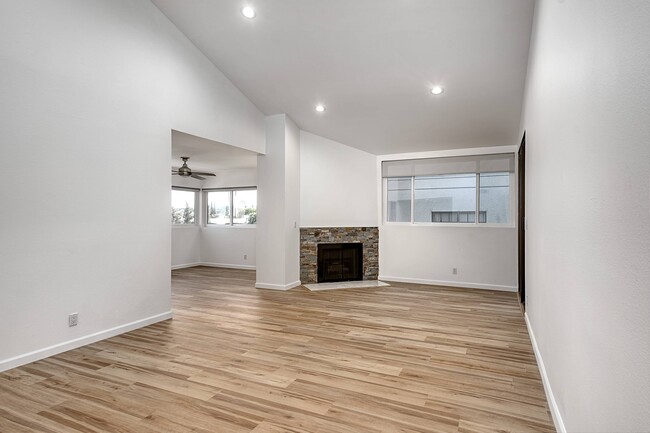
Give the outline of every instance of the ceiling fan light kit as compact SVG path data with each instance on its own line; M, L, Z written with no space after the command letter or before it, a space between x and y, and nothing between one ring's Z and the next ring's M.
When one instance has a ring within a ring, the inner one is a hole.
M172 175L178 175L182 177L190 177L201 180L206 179L201 176L216 176L212 173L200 172L195 172L190 169L187 164L189 157L182 156L181 158L183 162L182 166L177 170L172 170Z

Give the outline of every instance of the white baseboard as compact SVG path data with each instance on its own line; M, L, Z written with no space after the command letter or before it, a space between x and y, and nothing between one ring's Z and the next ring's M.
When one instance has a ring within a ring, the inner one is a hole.
M526 312L524 316L531 342L537 362L550 409L557 432L561 433L565 433L567 432L560 412L548 378L543 360L537 344L536 339L529 320L528 314Z
M202 264L199 262L195 262L197 263L182 264L176 265L172 265L171 268L173 270L188 268L195 267L195 266L199 266Z
M301 285L301 281L297 281L284 285L272 284L256 282L255 287L259 289L281 290L285 291L290 289Z
M211 267L222 268L237 269L250 270L256 270L256 266L254 265L246 265L232 264L214 263L206 262L202 262L197 265L202 266Z
M411 278L387 276L380 275L378 279L382 281L387 281L420 284L451 287L468 288L492 290L500 291L515 292L519 291L517 287L500 285L484 284L478 283L460 282L436 280L432 280Z
M71 340L7 359L0 361L0 372L14 368L42 359L70 350L102 340L146 326L172 318L172 311L163 313L132 322Z
M251 270L256 270L256 266L252 265L225 264L221 263L199 262L194 263L177 265L174 265L170 268L173 270L188 268L199 266L213 267L220 268L236 269Z

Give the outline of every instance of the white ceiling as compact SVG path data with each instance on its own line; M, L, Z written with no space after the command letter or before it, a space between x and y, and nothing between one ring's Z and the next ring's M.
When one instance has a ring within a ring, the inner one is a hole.
M517 144L534 0L262 0L192 0L152 0L236 86L266 114L286 113L304 130L377 154ZM256 7L257 18L246 20L239 11L245 3ZM428 92L434 84L443 85L445 92L437 97ZM318 103L326 104L327 112L320 114L312 109Z
M190 157L188 165L193 171L214 173L219 171L236 169L257 168L257 153L211 140L172 130L172 169L178 169L182 164L181 156L185 156Z

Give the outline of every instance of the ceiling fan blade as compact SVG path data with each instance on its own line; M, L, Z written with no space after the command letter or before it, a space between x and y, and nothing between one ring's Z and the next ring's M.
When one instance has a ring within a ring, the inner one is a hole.
M205 178L198 175L194 173L190 176L193 178L201 180L204 180Z
M173 170L171 174L174 175L179 175L179 173L177 172L173 172Z
M215 176L215 174L202 172L196 172L192 171L192 174L196 174L202 176Z

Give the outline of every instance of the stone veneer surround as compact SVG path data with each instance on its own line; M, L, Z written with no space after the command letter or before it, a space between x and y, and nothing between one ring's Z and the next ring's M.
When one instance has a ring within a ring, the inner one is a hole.
M302 284L317 283L317 245L320 243L350 243L359 242L363 244L363 280L377 280L379 271L378 260L378 248L379 234L378 227L309 227L300 229L300 276Z

